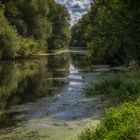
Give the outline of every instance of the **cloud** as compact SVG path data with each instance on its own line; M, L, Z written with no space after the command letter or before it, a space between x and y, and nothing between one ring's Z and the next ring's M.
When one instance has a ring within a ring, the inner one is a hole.
M63 5L65 5L68 9L71 16L71 23L72 25L78 21L82 16L84 14L90 9L90 1L92 0L56 0Z

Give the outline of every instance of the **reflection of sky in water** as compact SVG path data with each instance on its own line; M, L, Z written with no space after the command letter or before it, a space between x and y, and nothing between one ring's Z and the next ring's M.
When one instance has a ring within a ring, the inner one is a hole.
M71 63L69 69L70 74L75 74L79 73L79 72Z
M76 80L82 80L82 77L79 73L78 69L73 66L75 65L70 64L69 70L69 74L68 78L70 79L70 85L75 85L79 84L77 85L82 84L77 81L73 81Z
M75 67L73 67L75 66L70 63L69 72L69 77L68 75L69 81L69 86L71 86L67 89L72 90L74 90L72 89L76 86L77 87L81 86L79 87L82 87L84 83L83 84L82 77L79 72L77 68Z
M56 0L58 1L62 4L66 6L69 10L71 17L71 24L73 24L77 22L82 16L84 14L89 10L90 6L90 1L92 0Z

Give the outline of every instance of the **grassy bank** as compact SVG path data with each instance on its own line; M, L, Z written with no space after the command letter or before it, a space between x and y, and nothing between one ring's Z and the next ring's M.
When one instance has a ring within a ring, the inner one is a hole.
M89 128L83 131L83 132L79 138L81 140L139 140L140 138L140 73L139 71L135 72L129 72L125 74L114 74L112 75L108 78L106 78L99 82L94 86L87 91L88 96L101 95L104 102L106 100L110 101L109 103L109 107L105 113L105 114L100 124L96 129L92 128Z
M132 101L136 100L140 95L140 72L138 71L134 71L132 72L128 72L124 74L125 73L112 74L108 77L106 77L100 81L95 85L88 89L87 90L87 95L90 96L102 95L102 99L104 100L105 99L112 100L112 105L117 105L121 103Z

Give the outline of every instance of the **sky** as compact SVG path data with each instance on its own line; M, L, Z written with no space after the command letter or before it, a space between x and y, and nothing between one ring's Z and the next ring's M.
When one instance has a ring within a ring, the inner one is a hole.
M90 1L92 0L57 0L58 2L66 6L68 9L70 13L71 17L71 21L70 22L72 25L78 21L82 16L84 14L90 9Z

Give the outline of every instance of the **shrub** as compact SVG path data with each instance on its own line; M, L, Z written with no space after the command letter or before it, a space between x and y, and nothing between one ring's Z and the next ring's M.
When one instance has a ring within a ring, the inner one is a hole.
M92 96L98 95L102 95L107 98L111 98L116 97L114 98L118 100L118 104L120 102L128 101L132 101L136 99L140 94L140 82L139 77L140 79L140 73L138 72L133 72L135 73L129 72L131 73L123 74L115 74L111 75L107 78L105 78L92 87L87 90L87 95Z
M87 94L91 96L92 95L102 95L108 98L111 98L111 100L115 99L116 100L117 98L117 103L115 104L113 100L113 105L118 105L117 106L116 108L115 106L112 108L107 110L100 124L96 129L92 128L87 129L83 132L79 138L79 140L139 140L140 138L140 87L140 75L139 71L133 71L135 72L131 72L124 74L114 74L107 78L99 82L94 86L88 90Z
M24 38L20 40L19 43L20 46L17 52L19 58L20 57L27 57L35 53L36 51L37 53L37 49L38 43L35 41L30 39L26 39Z
M81 140L138 140L138 138L137 136L140 132L140 127L139 129L140 121L140 99L134 103L126 103L116 108L112 108L110 109L106 112L104 117L100 124L96 129L94 132L94 128L86 129L79 138Z
M9 24L5 18L3 14L3 10L1 8L0 10L0 58L11 58L16 56L17 46L18 48L17 40L18 42L18 36L16 30L11 26Z
M32 54L36 51L37 44L38 43L34 41L34 40L26 38L21 38L23 37L19 36L15 28L9 24L5 17L4 16L2 8L0 11L0 59L8 59L18 57L24 57L28 56Z

